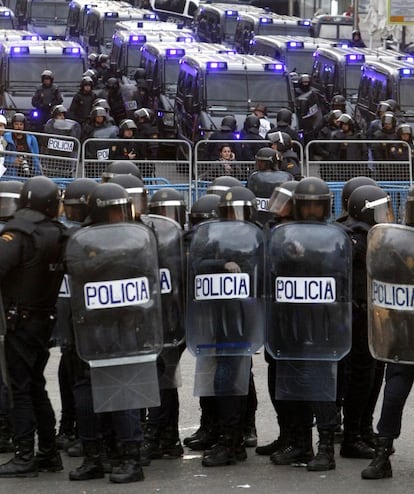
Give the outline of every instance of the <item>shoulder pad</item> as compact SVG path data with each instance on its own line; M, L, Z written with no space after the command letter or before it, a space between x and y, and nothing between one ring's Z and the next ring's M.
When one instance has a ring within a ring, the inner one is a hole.
M36 227L36 223L43 221L46 217L45 215L37 211L28 208L24 208L16 212L12 219L7 222L7 230L13 231L19 231L26 234L32 234Z

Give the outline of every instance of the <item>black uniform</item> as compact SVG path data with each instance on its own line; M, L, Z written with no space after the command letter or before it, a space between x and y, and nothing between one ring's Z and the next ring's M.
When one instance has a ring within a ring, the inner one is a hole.
M52 108L57 105L62 104L63 100L57 85L53 84L49 86L42 84L37 88L35 93L32 98L32 106L38 110L39 114L39 120L38 120L41 125L44 125L49 118L50 114Z

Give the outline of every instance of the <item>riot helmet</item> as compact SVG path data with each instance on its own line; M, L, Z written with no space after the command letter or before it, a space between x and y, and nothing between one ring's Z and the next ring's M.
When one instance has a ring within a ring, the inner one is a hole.
M41 74L41 80L42 82L47 78L51 80L53 84L54 79L54 75L52 71L48 70L44 70Z
M349 198L348 205L348 212L350 217L365 224L372 226L378 223L389 223L394 222L394 215L390 196L383 190L377 186L367 185L363 185L353 191Z
M110 90L115 90L119 88L119 83L118 79L114 77L111 77L106 81L105 86L106 88Z
M111 178L107 183L115 183L120 185L125 188L132 202L133 208L133 212L135 219L138 219L142 214L146 214L148 209L148 191L144 184L142 180L136 176L129 174L124 174L120 175L117 175Z
M105 182L117 175L130 174L135 176L140 179L142 179L142 177L138 167L133 161L125 160L118 160L108 164L106 168L102 174L102 181Z
M84 75L81 80L80 87L82 88L88 85L92 87L94 83L92 77L88 75L86 76Z
M269 147L261 147L257 152L255 156L256 164L256 169L270 169L277 170L282 161L279 152Z
M96 181L90 178L78 178L68 184L65 190L63 198L63 204L66 218L70 221L73 221L81 223L86 219L88 212L88 196L94 189L98 185Z
M348 212L348 204L349 198L353 191L359 187L364 185L368 185L377 186L377 184L372 178L364 176L357 176L359 177L354 177L348 180L344 185L341 196L342 208L344 213Z
M344 113L346 112L346 100L344 96L340 94L334 95L331 101L331 106L332 110L341 110L343 114Z
M206 194L216 194L220 196L230 188L236 186L242 186L242 182L233 176L229 176L221 176L216 178L206 190Z
M85 71L82 75L82 78L90 77L92 80L93 85L96 84L98 77L97 71L89 67L89 69Z
M341 110L337 109L329 112L328 117L328 125L330 126L334 126L343 113Z
M183 227L184 227L186 219L186 206L183 195L178 191L172 188L164 188L155 192L151 198L148 207L149 213L156 214L162 216L168 217L176 221Z
M92 108L97 108L95 107L103 108L108 111L110 111L110 106L107 100L103 98L98 98L93 101Z
M381 118L381 117L384 113L388 111L392 111L391 106L385 101L380 101L377 106L376 115L377 117Z
M114 223L131 221L133 217L132 210L131 201L125 188L118 184L114 183L102 183L97 185L90 194L88 200L89 216L92 223Z
M288 181L278 186L276 186L269 200L269 212L273 213L277 217L286 219L293 218L293 198L294 192L299 182L292 180L293 181Z
M52 108L51 115L52 118L56 118L61 114L66 115L67 111L66 107L60 104L61 105L56 105Z
M393 112L386 111L382 116L381 119L382 130L385 132L394 132L396 126L397 120Z
M98 106L94 107L93 107L90 113L90 117L94 122L95 118L96 117L103 117L105 121L107 118L107 112L105 109L105 108Z
M50 179L44 176L36 176L28 179L24 184L22 188L19 203L19 209L26 208L32 209L42 213L52 218L56 217L58 213L61 197L58 186Z
M9 181L0 181L0 220L4 221L12 217L18 208L20 199L21 191L23 187L23 183L15 180L11 180Z
M353 118L348 114L347 113L343 113L338 119L337 121L338 121L341 128L342 128L345 123L346 126L347 124L350 131L354 130L355 126L355 122Z
M404 224L408 226L414 227L414 189L410 189L408 193L407 198L405 205Z
M393 99L388 99L384 101L388 104L392 113L396 113L399 109L397 101Z
M258 130L260 126L260 120L257 116L253 115L248 115L250 116L247 116L244 122L244 129L247 131L254 129L256 129Z
M306 73L299 75L298 86L303 92L306 92L310 90L311 88L311 76L308 74Z
M256 196L252 191L242 186L235 186L227 190L221 197L218 206L220 218L225 219L234 220L249 221L254 222L256 214Z
M405 140L409 142L411 142L413 138L413 130L411 126L407 123L403 123L398 126L396 130L396 134L398 139ZM408 139L402 139L402 134L406 134L408 137L409 135Z
M119 125L119 131L120 135L123 135L123 132L128 129L134 131L138 128L137 127L135 123L132 119L125 119L121 121Z
M109 56L106 54L99 54L97 59L97 63L102 67L106 67L107 64L109 60Z
M329 220L331 213L331 209L332 195L326 182L317 177L306 177L299 182L295 190L293 198L294 200L294 215L297 220L304 220L325 221Z
M218 210L218 205L221 198L218 194L206 194L198 199L192 206L189 216L189 227L192 228L197 224L207 220L212 219L218 218L219 215Z
M277 151L283 153L287 151L292 148L292 140L290 135L284 132L278 131L276 132L270 132L266 137L267 139L271 141L272 145L276 145Z
M98 54L94 53L90 53L88 56L88 64L89 62L90 66L94 66L96 63L98 59Z
M290 126L292 123L292 111L287 108L281 108L283 109L279 110L276 116L277 125L280 126Z
M26 117L23 113L17 112L12 117L11 122L12 124L15 122L21 122L26 123Z
M136 110L133 115L135 120L137 121L150 122L154 119L154 114L152 110L148 108L141 108L137 110Z
M222 120L220 129L224 131L229 131L233 132L236 131L237 127L237 123L236 118L232 115L226 115Z

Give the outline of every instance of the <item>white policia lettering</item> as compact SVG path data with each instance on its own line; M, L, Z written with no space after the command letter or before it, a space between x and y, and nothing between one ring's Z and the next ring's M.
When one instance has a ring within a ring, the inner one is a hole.
M397 310L413 310L414 306L414 285L400 285L382 282L377 280L372 280L372 302L374 306Z
M194 291L196 300L202 300L244 298L248 298L250 295L250 281L249 274L245 273L222 273L218 274L196 275L194 282Z
M275 301L287 303L336 303L336 280L332 277L277 277L275 281Z
M144 277L136 278L118 280L85 283L84 287L84 295L85 305L87 309L98 309L114 307L128 306L145 304L150 301L150 291L148 278Z

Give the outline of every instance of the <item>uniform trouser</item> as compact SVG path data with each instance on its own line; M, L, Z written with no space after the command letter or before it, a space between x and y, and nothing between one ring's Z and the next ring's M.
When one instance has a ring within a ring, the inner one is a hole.
M309 406L304 406L304 402L300 401L286 400L276 400L276 383L277 361L269 356L267 357L268 363L268 390L271 401L276 413L280 429L287 428L294 428L298 427L307 428L312 428L313 414Z
M384 395L380 419L377 426L378 433L380 437L385 437L394 439L399 437L401 431L402 415L405 404L412 387L414 380L414 366L410 365L396 364L388 363L386 369Z
M1 371L0 373L0 418L3 417L7 417L9 416L10 406L7 386L4 382L3 377Z
M76 419L76 414L75 401L73 393L73 386L75 380L73 366L73 350L68 350L62 349L62 352L59 364L58 372L59 384L59 389L60 393L62 410L60 427L64 433L72 433Z
M45 386L44 370L48 361L49 356L48 343L54 323L49 314L31 315L13 329L9 329L6 338L6 354L13 398L13 407L10 414L13 426L15 442L34 439L35 428L37 429L40 447L45 448L51 447L55 440L55 431L56 419Z
M350 354L344 359L344 368L345 388L343 406L343 418L344 432L345 436L359 435L361 432L361 423L362 417L368 405L370 394L374 384L375 362L369 351L368 340L367 311L361 310L354 310L352 316L353 317L352 346Z
M105 428L108 421L111 425L116 439L123 442L132 441L136 441L141 442L143 438L140 410L136 409L125 410L101 413L95 413L93 407L93 401L91 383L88 377L78 379L74 386L74 392L77 416L77 422L79 438L83 441L93 441L101 439L103 435L102 432L104 428L101 422L105 421Z

